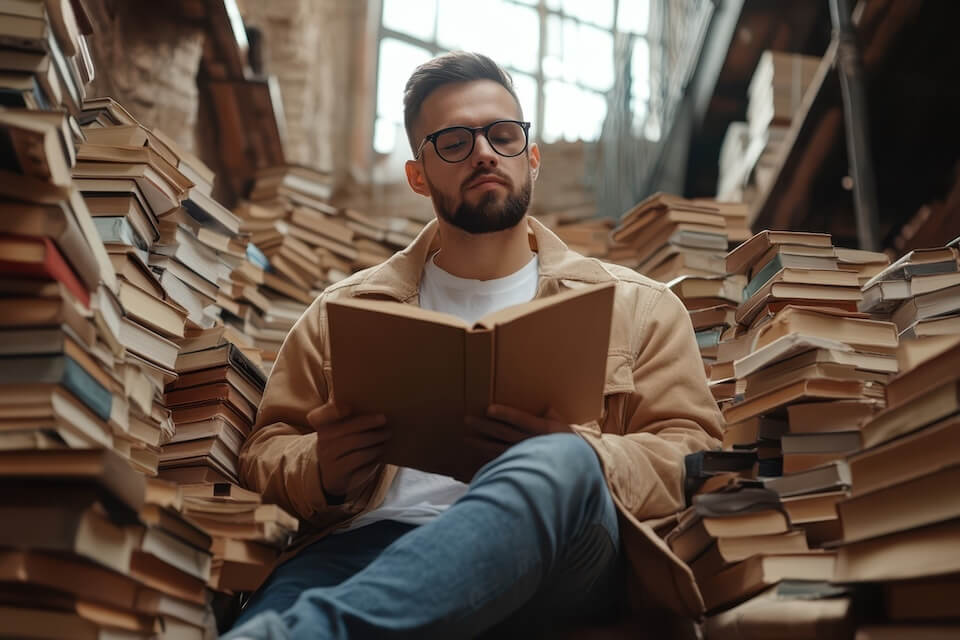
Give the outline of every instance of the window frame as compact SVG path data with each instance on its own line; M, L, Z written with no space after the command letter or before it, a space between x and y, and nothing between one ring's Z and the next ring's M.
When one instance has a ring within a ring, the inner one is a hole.
M530 141L542 144L545 119L545 84L550 81L558 81L599 96L609 103L609 97L626 83L625 74L617 72L630 67L629 52L633 47L623 46L624 41L644 40L647 44L650 60L654 55L654 47L663 47L662 40L651 40L649 31L644 34L617 30L620 3L632 0L613 0L612 26L608 28L566 13L559 9L548 8L546 0L539 0L534 4L517 0L501 0L537 12L539 28L536 69L532 72L524 71L505 64L501 66L513 76L519 75L532 77L536 84L536 112L532 118L534 133ZM584 85L577 81L571 82L546 76L544 72L548 18L552 16L599 29L610 33L613 40L613 52L614 84L603 92ZM434 10L433 38L428 40L385 26L383 20L384 0L380 0L378 8L376 43L376 63L373 78L373 120L371 132L376 132L376 124L380 117L378 100L380 76L380 43L386 38L394 39L429 51L432 57L450 51L439 44L437 36L439 11ZM646 115L641 129L650 117L654 88L652 82L644 103ZM375 155L391 155L376 151L372 135L369 143ZM596 139L588 142L600 141L599 134ZM648 83L652 75L648 70ZM565 142L562 137L556 142Z

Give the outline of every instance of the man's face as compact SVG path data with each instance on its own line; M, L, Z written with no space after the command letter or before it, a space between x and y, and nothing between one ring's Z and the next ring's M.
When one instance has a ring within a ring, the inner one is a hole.
M419 160L407 162L407 176L412 188L418 193L431 197L438 217L461 230L474 234L494 232L512 228L522 220L529 206L533 184L532 175L539 165L539 151L534 144L518 156L504 157L495 152L484 135L477 133L472 154L458 163L448 163L438 156L433 144L429 142L424 146ZM487 79L464 83L445 85L431 93L424 102L415 129L415 140L422 141L427 134L452 126L481 127L498 120L521 120L519 108L510 93L498 83Z

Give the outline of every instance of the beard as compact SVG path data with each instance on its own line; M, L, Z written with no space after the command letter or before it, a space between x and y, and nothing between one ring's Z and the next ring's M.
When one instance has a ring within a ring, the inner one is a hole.
M459 206L454 207L453 200L434 187L426 173L424 176L433 194L435 208L439 216L448 223L470 234L480 234L497 232L515 227L524 217L529 206L532 194L532 179L528 172L524 184L517 190L512 189L512 182L504 175L496 171L476 171L462 184L468 184L484 175L495 175L507 182L508 193L501 201L497 192L493 191L485 192L477 204L469 204L464 197Z

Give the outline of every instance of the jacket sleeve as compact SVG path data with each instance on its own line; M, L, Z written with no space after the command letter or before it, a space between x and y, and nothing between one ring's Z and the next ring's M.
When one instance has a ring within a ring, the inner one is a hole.
M240 453L240 475L242 484L262 493L265 502L276 503L302 519L320 526L335 523L351 515L352 502L334 506L327 505L322 490L317 454L317 436L309 418L310 414L329 400L328 384L324 374L322 296L308 308L293 327L283 343L265 389L254 426Z
M635 335L638 343L633 368L634 392L615 396L617 401L609 403L603 433L596 429L577 429L596 448L604 466L611 489L626 509L641 521L670 514L684 508L684 458L687 453L718 446L722 432L723 418L709 389L689 315L679 298L667 289L661 289L648 296L643 296L634 317L638 320Z

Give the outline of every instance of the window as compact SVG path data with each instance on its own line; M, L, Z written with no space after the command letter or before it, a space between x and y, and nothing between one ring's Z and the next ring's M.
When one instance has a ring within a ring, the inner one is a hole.
M453 50L474 51L488 55L510 72L526 119L533 121L531 133L537 140L548 142L598 139L607 112L609 95L617 84L629 83L629 104L636 132L649 132L650 46L647 37L650 9L649 0L486 0L481 4L458 0L383 0L379 45L376 116L373 145L377 152L387 154L406 144L403 120L402 96L404 84L416 66L438 54Z

